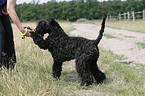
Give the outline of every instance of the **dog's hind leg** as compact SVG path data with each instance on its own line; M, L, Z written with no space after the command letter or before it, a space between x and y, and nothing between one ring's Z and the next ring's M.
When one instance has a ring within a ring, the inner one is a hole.
M55 78L59 78L61 76L62 66L62 62L61 62L54 60L53 66L52 70L53 68L53 73L52 71L53 74L54 79Z
M95 79L97 83L102 83L105 78L106 80L106 77L104 73L100 71L96 63L97 60L96 60L92 61L92 62L90 66L90 68L91 72Z
M87 61L86 57L82 55L81 57L80 55L80 57L76 59L76 66L77 72L78 72L81 79L81 85L85 85L88 86L93 84L93 77L90 71L90 69L88 65L89 65L87 62Z

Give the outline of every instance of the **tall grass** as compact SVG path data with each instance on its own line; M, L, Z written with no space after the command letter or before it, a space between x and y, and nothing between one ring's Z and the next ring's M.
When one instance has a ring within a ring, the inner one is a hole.
M80 86L80 80L75 69L75 65L73 60L69 62L65 62L63 65L63 69L61 78L57 80L53 78L51 73L53 60L52 59L51 54L46 50L40 50L33 42L31 38L27 38L23 40L21 39L19 30L17 29L15 25L13 25L16 49L17 59L17 71L12 70L4 70L0 71L1 76L0 77L0 95L3 96L93 96L102 96L106 95L113 96L119 95L126 96L141 96L145 95L145 79L144 70L141 71L137 69L126 64L116 62L115 60L118 59L122 59L122 57L115 55L110 51L106 51L102 48L100 48L100 53L99 63L98 65L100 69L104 71L107 76L107 78L104 83L100 85L95 84L92 86L88 87ZM69 31L73 29L70 22L61 22L61 25L65 31ZM24 27L25 26L29 25L30 27L35 28L35 23L24 23ZM140 66L144 69L144 66Z

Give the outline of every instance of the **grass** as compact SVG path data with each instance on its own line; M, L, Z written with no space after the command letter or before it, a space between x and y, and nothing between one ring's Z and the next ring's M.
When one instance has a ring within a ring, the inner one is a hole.
M137 38L134 36L124 36L127 38Z
M145 33L145 29L144 25L145 27L145 22L141 20L137 20L136 22L130 21L109 21L109 19L106 23L106 27L109 27L115 29L119 29L124 30L133 31L141 33ZM99 25L100 25L101 21L97 21L96 24Z
M136 43L140 48L144 49L145 47L145 43L139 42L137 43Z
M77 75L77 73L75 69L75 65L73 60L69 62L65 62L63 65L63 70L61 78L57 80L53 78L51 73L53 60L52 59L51 54L46 50L40 50L33 42L31 38L27 38L23 40L21 39L19 30L17 29L15 25L13 25L15 41L15 44L17 56L17 71L4 70L0 71L1 76L0 77L0 95L3 96L93 96L102 96L106 95L113 96L141 96L145 95L145 79L144 70L145 66L141 65L137 65L143 69L141 70L137 69L126 64L119 63L114 60L118 59L122 59L122 57L117 55L114 55L111 51L107 51L102 48L100 48L100 53L99 63L98 65L100 69L104 71L107 77L107 78L103 84L99 85L95 84L92 86L87 87L81 86L80 85L80 80ZM61 25L66 32L68 32L73 29L70 23L68 22L61 22ZM36 23L24 23L23 26L28 26L28 25L33 28L35 28Z
M107 39L118 38L114 36L113 36L110 34L104 34L104 35Z

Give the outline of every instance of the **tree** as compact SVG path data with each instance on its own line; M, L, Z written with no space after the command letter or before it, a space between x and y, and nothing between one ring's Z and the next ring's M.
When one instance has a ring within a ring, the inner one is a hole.
M145 9L145 0L129 0L125 1L117 0L112 0L100 2L97 1L99 0L75 0L67 2L66 1L60 2L52 1L46 2L48 3L39 4L39 0L36 2L33 0L33 2L28 4L25 3L23 4L16 5L16 11L21 21L34 21L42 19L55 18L61 20L67 20L74 21L80 18L86 18L91 20L94 19L98 19L103 17L104 13L107 13L109 15L117 16L120 13L122 13L130 11L140 11L144 9Z

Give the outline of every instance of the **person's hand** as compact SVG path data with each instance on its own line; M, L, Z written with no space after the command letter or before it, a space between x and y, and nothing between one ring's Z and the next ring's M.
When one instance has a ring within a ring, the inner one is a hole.
M29 37L31 37L31 33L29 32L34 32L34 30L29 30L28 28L28 31L26 35L24 36Z
M29 30L25 36L27 37L31 37L31 32L30 34Z
M27 37L31 37L31 33L29 32L34 32L34 30L32 30L26 29L28 30L24 29L23 29L22 33L25 33L26 31L28 32L24 35Z
M4 15L8 15L7 10L6 4L3 9L1 11Z

